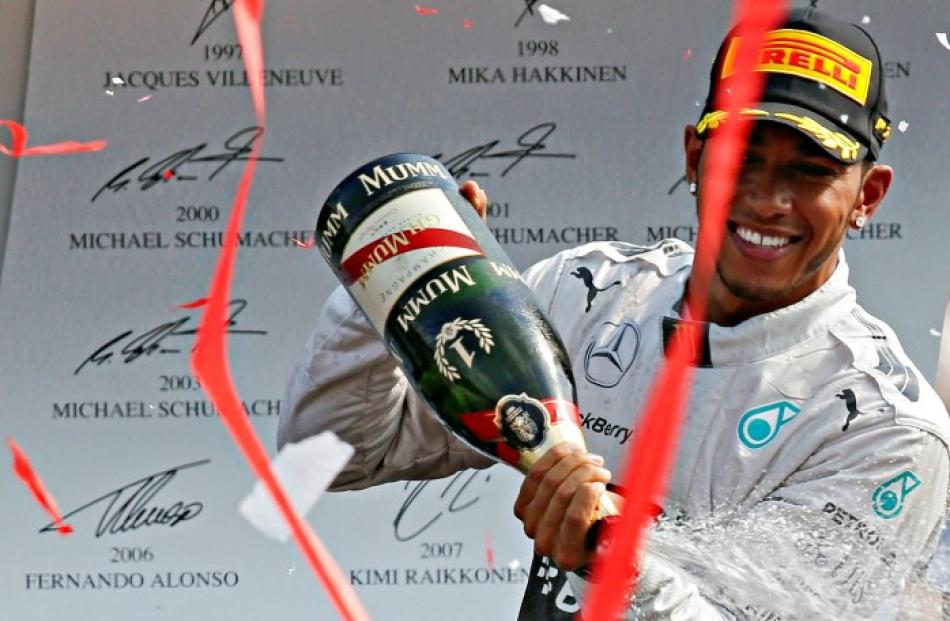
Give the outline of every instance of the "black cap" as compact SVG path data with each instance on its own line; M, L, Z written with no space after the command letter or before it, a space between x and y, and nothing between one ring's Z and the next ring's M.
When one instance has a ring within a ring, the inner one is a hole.
M888 118L880 51L870 35L860 26L838 20L810 7L791 10L782 26L767 33L756 70L767 73L764 91L758 104L741 112L743 116L781 123L803 132L840 162L851 163L868 158L877 159L881 147L891 134L891 124ZM722 43L712 68L709 93L697 130L701 137L725 120L726 112L714 109L714 96L720 82L727 86L732 74L735 55L741 40L733 28Z

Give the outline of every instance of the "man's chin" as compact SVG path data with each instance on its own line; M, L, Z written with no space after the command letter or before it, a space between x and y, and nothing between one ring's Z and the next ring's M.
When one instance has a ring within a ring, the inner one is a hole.
M717 272L720 280L730 294L741 301L757 304L771 304L779 302L788 294L788 287L763 285L762 283L744 282L724 275L721 268L717 265Z

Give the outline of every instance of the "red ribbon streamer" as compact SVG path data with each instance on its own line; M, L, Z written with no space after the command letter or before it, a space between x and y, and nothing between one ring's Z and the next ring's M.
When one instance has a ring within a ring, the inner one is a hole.
M316 239L314 238L305 243L295 238L291 238L291 242L292 240L296 246L302 249L309 249L315 246Z
M250 80L249 87L251 91L253 105L257 116L258 125L265 127L266 111L264 93L264 74L263 45L260 25L262 20L264 7L264 0L238 0L232 5L236 31L243 50L250 50L249 54L244 54L243 58L246 70Z
M208 300L207 298L201 298L190 302L173 307L179 309L191 310L198 308L207 304Z
M625 607L628 595L634 587L643 532L652 520L651 509L654 499L664 497L694 368L693 352L699 351L702 330L691 330L691 339L675 339L644 411L633 446L626 456L621 479L626 498L624 510L611 532L611 542L608 555L595 559L590 595L584 607L583 620L616 619ZM709 287L724 236L725 223L730 207L741 161L752 123L733 121L718 127L716 139L708 141L704 184L697 251L690 280L688 307L693 321L705 320ZM738 119L740 109L753 106L762 93L764 73L754 71L755 62L768 31L778 26L786 14L783 0L741 0L737 6L738 36L742 37L734 76L730 78L728 91L720 84L716 94L716 109L726 109L730 119Z
M56 501L46 489L42 481L33 469L26 455L11 437L6 440L14 458L13 467L15 474L19 477L32 493L37 502L42 506L53 519L59 533L65 537L75 530L69 525L63 522Z
M238 243L223 244L212 282L191 360L193 370L212 401L221 413L221 418L260 481L267 487L288 524L304 556L323 584L341 616L348 620L361 621L369 618L345 577L309 526L296 512L271 469L268 456L244 412L230 376L227 359L226 310ZM243 50L245 66L251 81L250 88L259 126L265 127L264 87L263 82L263 49L260 30L263 7L263 0L237 0L233 6L236 30ZM260 141L255 141L245 167L236 195L226 234L226 239L236 239L242 220L260 149Z
M0 153L16 159L21 157L30 156L59 155L86 152L94 152L104 150L108 143L104 140L97 140L85 143L73 141L67 141L51 144L31 147L27 147L28 135L26 128L16 121L0 119L0 126L7 127L12 137L11 148L0 143Z

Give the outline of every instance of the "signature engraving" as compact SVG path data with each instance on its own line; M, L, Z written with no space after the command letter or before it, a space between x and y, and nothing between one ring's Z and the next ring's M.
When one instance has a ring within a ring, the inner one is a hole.
M547 152L548 145L544 142L556 131L557 125L552 122L543 122L522 133L516 140L517 148L505 150L495 150L502 141L497 139L475 146L445 160L442 153L432 156L443 162L453 176L460 178L467 174L473 177L486 177L489 173L473 171L470 167L481 160L500 160L509 162L499 176L503 177L523 161L530 158L550 158L573 159L577 156L572 153L561 153Z
M122 170L103 185L93 196L90 202L94 202L105 192L117 193L127 189L130 184L137 182L141 191L146 191L160 183L167 183L174 179L178 181L196 181L198 177L191 175L182 174L182 170L189 166L215 163L219 164L207 178L208 182L212 180L232 163L252 160L262 162L283 162L283 157L249 157L254 144L264 133L264 127L252 126L241 130L229 137L224 143L224 152L201 156L202 151L207 147L207 143L202 143L190 148L179 151L152 164L143 170L137 171L141 167L150 161L150 157L141 158ZM133 181L131 174L136 170L139 174Z
M525 8L519 16L514 25L514 27L518 27L521 23L524 18L528 16L535 16L534 9L535 5L540 1L538 0L524 0Z
M153 354L167 354L180 353L181 349L169 346L165 340L171 337L189 336L197 334L198 328L184 329L193 316L186 316L176 320L164 323L129 340L125 340L134 334L134 330L127 330L100 346L74 370L76 376L88 363L98 366L111 361L116 354L115 348L125 341L118 353L118 358L125 364ZM236 317L247 307L247 301L243 299L232 299L227 306L231 308L226 325L228 334L255 335L267 335L267 330L233 329L237 324Z
M190 45L193 46L204 33L214 22L231 8L235 0L212 0L203 17L200 24L191 41Z
M668 197L669 196L673 195L675 191L680 187L678 186L684 185L684 187L687 182L687 178L685 174L684 174L673 183L667 192Z
M99 538L107 534L112 535L152 526L163 526L174 527L199 515L203 508L203 503L196 501L186 502L179 500L163 506L154 501L156 496L183 470L200 466L210 463L210 459L204 459L159 471L108 492L63 515L63 520L80 513L100 503L107 503L99 519L95 532L95 537ZM57 522L50 522L38 532L56 532Z
M447 482L443 481L427 481L407 482L403 488L409 492L396 514L393 523L393 532L396 540L402 542L410 541L424 532L445 516L463 511L473 506L480 500L480 496L474 495L469 488L477 478L483 478L483 483L489 483L492 475L484 470L458 472Z

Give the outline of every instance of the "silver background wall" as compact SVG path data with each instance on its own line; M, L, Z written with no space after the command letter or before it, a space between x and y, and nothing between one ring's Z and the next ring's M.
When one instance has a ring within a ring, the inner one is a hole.
M3 0L0 4L0 61L0 118L22 120L29 55L30 36L32 32L33 0ZM9 215L13 194L13 184L16 162L9 158L1 158L0 163L0 277L2 277L2 259L6 240Z
M17 619L190 618L333 618L332 609L292 545L275 545L247 526L235 508L254 480L216 417L183 415L203 408L204 394L190 383L187 354L192 337L150 333L181 319L180 331L195 327L198 313L173 307L204 296L217 254L212 232L223 230L241 165L233 163L209 180L218 163L181 163L174 178L145 188L138 172L173 154L207 142L201 156L227 152L226 140L254 123L247 89L220 85L241 61L213 59L235 41L229 11L192 42L212 0L0 1L0 117L23 121L33 143L105 138L110 147L102 153L0 162L0 307L3 434L18 439L66 513L105 497L69 518L77 532L66 539L45 531L46 517L8 471L0 479L6 509L0 517L0 599L4 612ZM605 236L642 243L673 234L689 240L695 220L682 175L681 128L698 117L712 55L730 18L731 3L721 0L651 2L551 0L571 21L548 26L516 0L443 1L438 15L420 16L409 1L269 2L265 24L266 64L288 79L299 68L325 85L273 86L267 90L269 122L262 155L284 159L259 165L244 228L264 236L240 252L232 295L246 301L235 328L265 332L231 336L231 371L261 439L272 449L282 388L322 301L335 283L317 253L300 250L289 240L311 230L319 203L349 169L384 152L414 150L450 159L463 179L475 176L495 202L490 225L520 267L579 242ZM519 476L500 467L422 486L398 484L324 499L309 517L376 619L513 618L531 550L510 512ZM890 322L927 378L934 376L950 263L946 128L950 58L933 33L950 29L950 6L943 0L831 1L821 3L829 11L858 23L866 15L888 61L892 117L910 124L888 143L883 159L897 168L897 180L868 237L847 242L852 278L866 309ZM176 470L148 506L199 503L201 512L180 524L108 533L110 492L123 502L157 473L202 460L210 462ZM143 587L55 589L52 574L87 575L143 576ZM580 83L514 82L548 66L588 66L602 80ZM83 249L105 231L169 246L155 249ZM132 71L184 71L181 85L153 90L132 84ZM489 540L498 572L485 584L438 584L485 567ZM97 192L126 167L147 156L124 190ZM92 413L99 402L139 416L71 418L77 407ZM541 142L554 157L493 157ZM187 586L184 582L215 572L237 585ZM107 78L118 71L129 84L105 95ZM188 220L211 215L188 206L218 206L218 222Z

